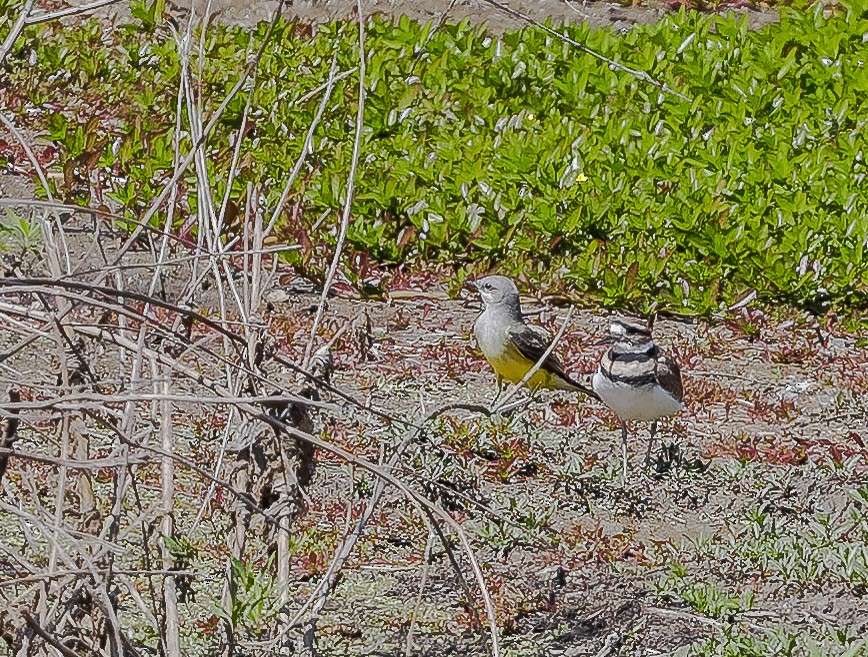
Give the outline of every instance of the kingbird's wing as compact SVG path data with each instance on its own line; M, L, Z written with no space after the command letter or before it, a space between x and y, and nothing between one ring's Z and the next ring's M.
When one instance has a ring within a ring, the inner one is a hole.
M537 332L526 326L512 328L509 332L509 336L513 344L522 356L535 363L541 359L551 343L542 338ZM568 381L570 380L563 370L563 366L555 354L551 353L541 365L541 369L554 373Z
M509 332L509 337L513 344L522 356L535 363L545 354L551 342L545 339L541 335L525 325L512 328ZM543 362L540 369L554 374L576 389L593 398L599 400L599 396L594 391L571 378L564 370L561 360L552 352Z

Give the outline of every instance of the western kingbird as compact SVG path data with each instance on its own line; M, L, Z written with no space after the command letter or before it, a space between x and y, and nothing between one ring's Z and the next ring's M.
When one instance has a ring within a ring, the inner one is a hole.
M651 421L651 434L646 455L646 466L650 461L650 456L659 418L675 414L683 408L683 387L679 367L674 361L662 354L653 339L650 329L623 321L617 320L611 323L609 335L601 342L612 345L603 355L592 381L593 388L605 404L617 414L621 423L623 472L626 481L628 467L627 452L627 420Z
M517 384L545 353L551 343L525 324L522 314L518 289L510 279L502 276L489 276L476 281L468 281L469 285L477 290L484 303L484 310L477 319L474 326L475 337L482 352L495 371L499 394L504 380ZM580 392L598 399L593 391L574 380L566 374L559 359L551 352L526 384L534 391L543 388Z

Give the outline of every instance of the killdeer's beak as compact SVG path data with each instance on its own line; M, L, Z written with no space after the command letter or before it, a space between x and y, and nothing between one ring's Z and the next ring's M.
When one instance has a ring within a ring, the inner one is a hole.
M613 335L607 335L596 343L597 346L613 344L617 339L617 337Z

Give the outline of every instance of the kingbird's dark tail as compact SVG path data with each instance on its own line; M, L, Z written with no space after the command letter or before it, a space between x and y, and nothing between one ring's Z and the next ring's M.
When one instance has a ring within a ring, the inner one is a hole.
M598 401L602 401L598 394L590 388L578 382L565 373L553 376L559 385L557 387L558 389L582 393L589 397Z

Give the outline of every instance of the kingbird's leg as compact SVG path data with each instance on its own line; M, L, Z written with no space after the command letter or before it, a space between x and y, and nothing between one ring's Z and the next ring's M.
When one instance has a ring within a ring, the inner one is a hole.
M535 401L537 397L537 395L542 386L541 385L538 385L530 387L529 401Z
M628 473L628 458L627 447L628 435L626 422L622 420L621 423L622 453L623 476L625 485L626 485Z
M645 464L646 468L650 466L651 462L652 447L655 439L658 427L657 421L655 420L651 422L650 429L650 436L645 460Z
M503 378L500 374L496 374L496 378L497 390L495 397L492 401L492 406L497 402L503 391Z

